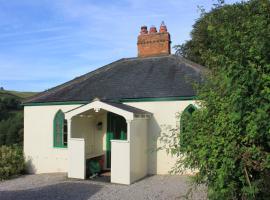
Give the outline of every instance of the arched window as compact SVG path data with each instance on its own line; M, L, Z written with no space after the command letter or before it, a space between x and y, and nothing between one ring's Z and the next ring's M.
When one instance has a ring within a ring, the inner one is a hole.
M63 114L62 110L59 110L55 115L54 119L54 123L53 128L54 129L53 142L54 147L66 148L67 146L67 120L65 120L64 116L64 112Z
M184 109L184 110L181 115L181 117L180 124L181 132L182 134L185 130L185 127L188 122L189 121L192 114L197 108L194 105L190 104Z

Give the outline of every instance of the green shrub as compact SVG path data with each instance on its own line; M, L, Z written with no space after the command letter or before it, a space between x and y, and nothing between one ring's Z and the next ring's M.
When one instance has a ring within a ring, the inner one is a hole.
M179 52L182 56L204 65L210 69L209 75L205 77L205 81L199 88L197 97L200 101L200 109L194 112L190 118L183 120L186 122L184 131L179 134L181 145L177 144L172 148L171 152L177 155L183 155L183 160L179 160L179 168L182 166L198 170L196 183L205 183L208 188L208 196L210 200L223 199L244 199L270 199L269 181L270 173L270 48L270 0L250 0L230 5L219 5L207 13L203 13L195 24L191 34L192 39L182 46Z
M0 147L0 180L3 180L11 177L12 176L22 173L24 169L25 165L23 152L22 147L18 146L19 145L5 146L5 145Z

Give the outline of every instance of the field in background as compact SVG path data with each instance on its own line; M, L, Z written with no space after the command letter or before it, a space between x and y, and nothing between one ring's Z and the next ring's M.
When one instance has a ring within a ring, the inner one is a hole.
M35 95L39 93L35 92L22 92L18 91L4 90L0 90L0 99L3 96L8 96L13 95L13 96L18 98L21 99L25 99Z

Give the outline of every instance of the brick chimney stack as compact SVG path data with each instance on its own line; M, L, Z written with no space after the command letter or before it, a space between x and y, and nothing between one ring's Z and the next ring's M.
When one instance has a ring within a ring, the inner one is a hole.
M163 55L168 55L171 53L171 49L170 45L171 41L170 40L170 35L167 31L167 29L166 25L162 22L159 29L158 33L157 30L155 26L152 26L149 31L149 33L148 34L147 26L142 26L141 29L140 35L138 36L138 40L137 44L138 48L138 56L141 57L147 57Z

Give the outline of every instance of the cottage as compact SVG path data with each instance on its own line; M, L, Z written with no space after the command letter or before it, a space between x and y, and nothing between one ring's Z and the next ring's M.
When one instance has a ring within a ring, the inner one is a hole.
M98 164L103 170L110 170L112 183L130 184L150 174L167 174L175 162L176 158L169 155L163 150L157 151L158 147L163 145L159 139L162 133L168 131L168 127L173 128L180 126L180 119L176 116L183 111L188 112L190 108L196 106L195 99L196 94L192 86L193 82L201 82L203 67L180 57L171 54L170 35L163 22L158 30L152 26L148 32L146 25L142 27L137 43L138 49L138 57L121 59L41 93L24 102L24 151L29 171L33 173L67 172L69 177L74 178L85 179L89 174L89 164Z

